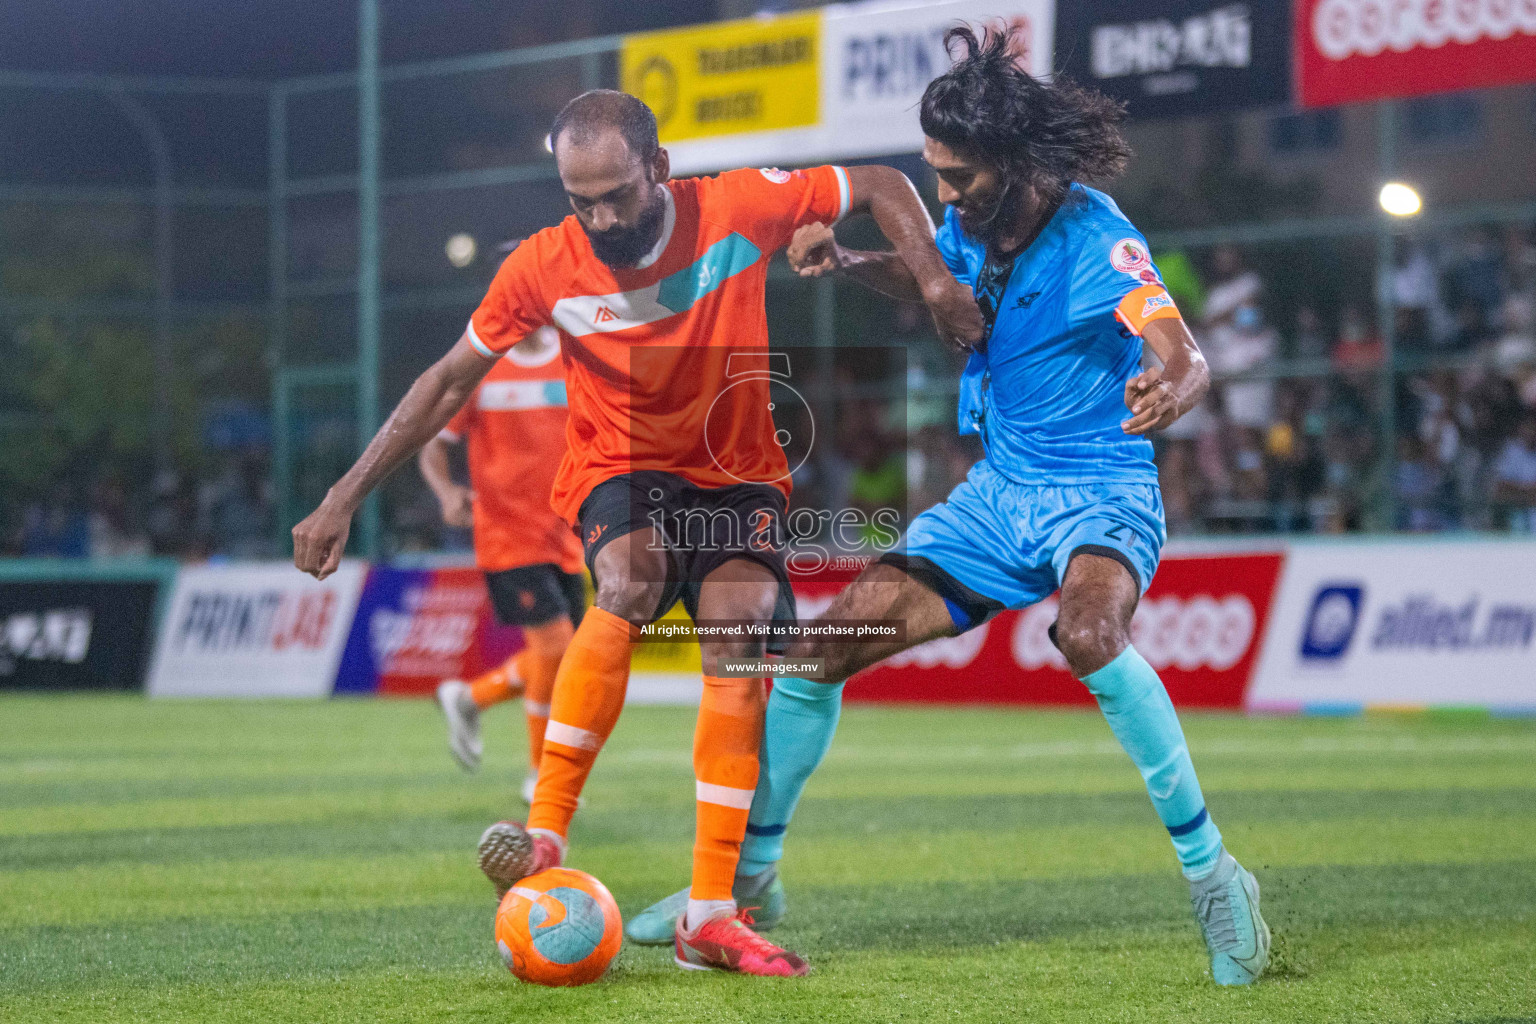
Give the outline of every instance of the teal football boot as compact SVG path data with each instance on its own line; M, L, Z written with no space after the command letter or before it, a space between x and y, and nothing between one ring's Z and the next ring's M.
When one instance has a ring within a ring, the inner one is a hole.
M1227 986L1250 984L1262 974L1269 960L1271 939L1270 931L1259 912L1259 885L1254 877L1223 850L1215 871L1208 877L1190 883L1192 904L1211 958L1212 975L1217 984Z
M741 909L750 911L752 928L756 931L768 931L781 922L787 910L785 890L775 867L755 876L737 877L733 884L733 897ZM640 945L673 945L677 922L687 910L690 889L684 888L650 906L626 922L625 933L630 941Z

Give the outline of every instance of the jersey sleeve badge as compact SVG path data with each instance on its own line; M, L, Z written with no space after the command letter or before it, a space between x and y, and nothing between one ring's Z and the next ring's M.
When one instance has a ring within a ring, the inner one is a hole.
M1143 243L1133 238L1125 238L1115 243L1111 248L1110 261L1115 270L1144 280L1143 273L1152 271L1152 260L1149 252Z
M760 168L759 173L768 181L775 184L783 184L789 181L791 177L791 172L785 171L775 167L768 168Z

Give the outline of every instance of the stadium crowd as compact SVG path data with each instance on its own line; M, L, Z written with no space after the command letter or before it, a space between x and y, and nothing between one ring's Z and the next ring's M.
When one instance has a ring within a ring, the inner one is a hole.
M1376 286L1391 288L1396 302L1395 344L1411 371L1400 375L1395 389L1396 457L1390 481L1382 480L1381 428L1383 342L1368 293L1326 312L1310 306L1279 308L1265 279L1233 245L1167 261L1194 269L1181 295L1174 271L1167 276L1212 366L1215 383L1208 400L1156 440L1170 534L1473 530L1536 532L1536 226L1479 227L1400 244L1390 276ZM46 491L0 507L0 553L63 557L160 554L184 557L278 557L275 503L264 445L221 452L200 473L163 471L139 482L119 476L60 480ZM797 474L797 487L813 507L866 509L904 504L912 515L942 499L981 454L976 438L955 435L952 398L959 363L914 340L924 335L916 308L898 316L896 333L911 344L906 422L894 422L879 401L843 399L831 452ZM429 491L414 482L391 491L387 519L392 551L468 549L468 535L442 526ZM1372 513L1389 486L1396 520L1388 524ZM840 394L855 395L857 381L839 381Z
M193 477L169 469L153 476L146 487L135 488L120 475L57 482L45 495L16 507L9 530L0 539L0 553L10 556L51 557L127 557L159 555L198 559L219 556L234 558L264 558L280 556L275 535L275 510L266 452L254 449L227 455L204 475Z
M1266 284L1233 246L1215 249L1196 324L1216 382L1208 400L1159 438L1159 462L1171 533L1284 532L1338 533L1385 527L1416 532L1454 530L1531 531L1536 501L1536 230L1479 228L1427 242L1401 243L1390 275L1376 286L1391 289L1396 303L1395 339L1400 363L1417 368L1398 376L1393 396L1397 451L1391 480L1382 481L1381 436L1383 342L1366 295L1341 307L1331 320L1309 307L1277 311L1266 300ZM1370 517L1371 497L1391 487L1395 522L1373 522ZM1275 327L1289 313L1289 331Z

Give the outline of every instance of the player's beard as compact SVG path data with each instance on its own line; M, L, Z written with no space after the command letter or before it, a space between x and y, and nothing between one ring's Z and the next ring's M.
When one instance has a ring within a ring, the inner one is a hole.
M665 202L659 191L653 191L652 200L634 225L626 228L616 226L605 231L597 232L583 226L595 254L600 261L614 269L626 269L634 267L656 244L662 232L665 210Z
M995 199L984 212L973 213L961 208L959 215L962 230L969 236L988 245L996 243L1000 235L1011 225L1014 218L1011 199L1013 192L1011 179L1005 180Z

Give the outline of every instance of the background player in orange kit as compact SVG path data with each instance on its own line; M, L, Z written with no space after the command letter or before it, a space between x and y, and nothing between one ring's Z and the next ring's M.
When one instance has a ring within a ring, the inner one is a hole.
M447 423L502 352L541 325L559 327L570 403L569 446L555 483L552 505L580 530L598 593L560 664L528 829L506 822L490 827L480 841L480 865L499 890L563 860L570 821L584 782L622 707L632 651L640 630L682 599L695 620L748 623L793 619L783 520L789 486L787 461L775 438L766 379L731 380L730 357L765 355L768 343L764 299L768 262L800 226L868 211L909 268L945 339L965 343L980 338L983 322L970 291L952 278L934 244L934 227L909 180L887 167L737 170L711 178L673 181L651 110L631 95L598 89L571 100L554 122L550 142L574 215L528 239L509 256L458 344L419 378L357 462L294 532L296 566L323 579L339 565L354 512L368 492ZM763 680L718 676L719 659L760 656L764 641L743 637L704 643L705 680L694 744L697 826L690 901L675 930L678 965L765 975L803 975L805 960L757 936L734 904L732 882L756 781L766 693Z
M521 694L528 726L530 767L521 792L531 804L556 669L585 608L586 594L581 545L567 522L550 508L549 495L566 447L567 401L557 331L547 326L534 331L507 351L444 430L421 450L417 464L439 501L446 524L473 528L477 566L485 573L496 616L502 624L522 626L526 646L502 665L469 682L448 679L438 687L437 698L448 721L450 751L467 770L476 770L482 754L479 712ZM449 472L448 447L462 440L468 444L469 488L455 482Z

